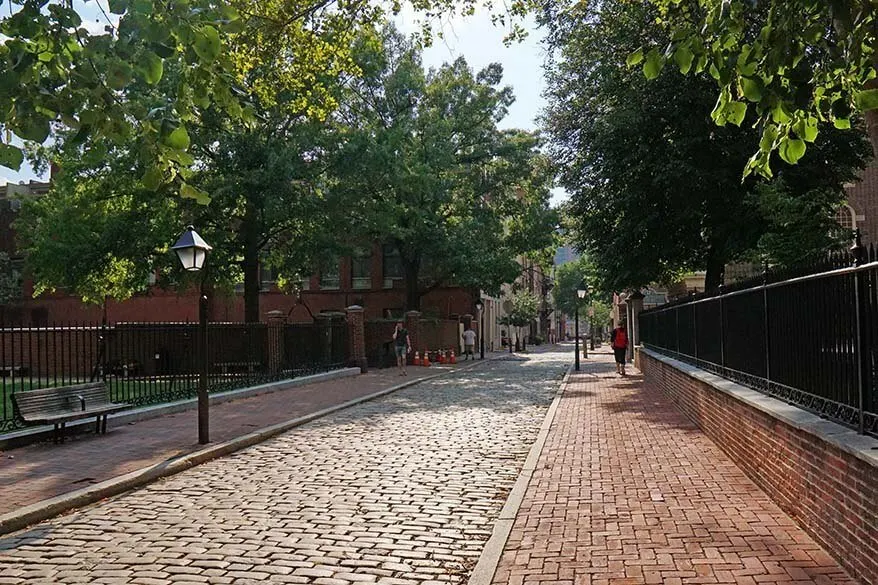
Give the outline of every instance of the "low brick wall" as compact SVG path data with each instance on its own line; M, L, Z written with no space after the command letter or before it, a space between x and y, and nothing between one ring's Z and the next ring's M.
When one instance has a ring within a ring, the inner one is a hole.
M865 584L878 584L878 440L860 435L847 428L693 366L645 349L637 348L637 362L646 382L660 388L788 514L851 573Z

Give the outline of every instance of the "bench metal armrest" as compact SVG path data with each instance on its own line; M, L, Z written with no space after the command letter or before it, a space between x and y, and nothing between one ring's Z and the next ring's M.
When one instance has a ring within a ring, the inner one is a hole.
M84 411L86 410L85 400L83 396L79 395L76 395L76 398L78 398L80 402L81 406L81 410Z

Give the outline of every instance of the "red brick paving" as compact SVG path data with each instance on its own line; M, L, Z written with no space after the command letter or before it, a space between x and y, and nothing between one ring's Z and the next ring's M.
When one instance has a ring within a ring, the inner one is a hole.
M53 497L197 450L197 410L193 409L179 414L167 415L131 424L109 424L106 436L76 435L60 446L47 442L0 452L0 514L12 512L20 507ZM402 382L422 378L447 367L442 366L428 368L410 367L408 378L399 377L396 369L377 370L355 377L324 382L214 405L210 409L210 437L212 442L217 443L250 433L261 428L280 423L394 386Z
M625 380L616 375L609 355L603 353L589 359L567 388L493 580L496 585L638 585L642 584L855 585L839 565L771 501L742 471L659 391L645 386L636 370Z

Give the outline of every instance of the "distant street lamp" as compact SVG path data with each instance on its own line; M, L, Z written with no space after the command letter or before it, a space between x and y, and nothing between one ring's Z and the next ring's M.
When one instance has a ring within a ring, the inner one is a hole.
M476 301L475 306L479 315L479 322L480 326L479 330L480 348L480 359L484 359L484 350L485 346L484 339L484 312L483 314L484 305L483 301L480 299Z
M592 306L588 308L589 326L589 340L590 348L593 352L595 350L594 327L595 327L594 312L594 307Z
M588 290L586 283L581 283L577 288L576 293L577 297L575 307L575 371L580 371L579 341L579 305L581 300L585 298Z
M208 365L208 358L207 297L202 291L199 295L199 331L201 350L198 389L198 435L200 444L207 444L209 440L209 405L207 389ZM177 254L184 269L191 272L201 271L208 253L212 248L195 231L193 227L189 226L172 248Z

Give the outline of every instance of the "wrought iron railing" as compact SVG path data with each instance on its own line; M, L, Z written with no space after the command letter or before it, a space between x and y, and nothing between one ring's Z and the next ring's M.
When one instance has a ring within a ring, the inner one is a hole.
M113 325L59 325L24 328L0 328L0 431L7 431L24 425L15 415L12 396L18 391L100 380L106 381L115 401L137 406L169 402L195 396L198 387L200 346L196 323L118 323ZM312 324L210 323L208 327L208 391L217 392L321 372L349 365L349 345L346 322L332 319Z
M866 433L878 435L878 260L875 249L858 252L854 265L784 280L767 272L762 281L692 298L642 312L639 319L641 341L647 347L678 358Z

